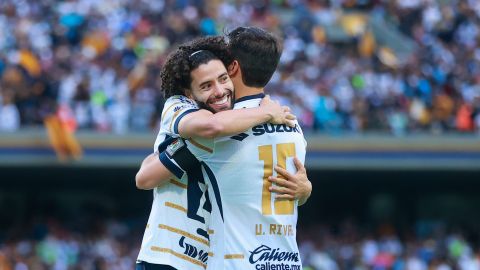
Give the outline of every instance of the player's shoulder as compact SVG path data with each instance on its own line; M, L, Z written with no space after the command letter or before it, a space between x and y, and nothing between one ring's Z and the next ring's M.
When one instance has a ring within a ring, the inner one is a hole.
M176 95L170 97L165 101L163 110L162 115L162 121L167 120L167 122L170 122L172 117L174 118L179 114L185 111L198 110L198 106L195 101L192 100L182 95Z
M165 102L165 106L170 105L188 105L193 107L197 107L197 105L195 101L185 96L181 95L176 95L169 97Z
M196 111L199 109L196 103L192 100L184 96L180 95L176 95L168 98L165 102L161 117L160 127L160 131L169 134L178 134L178 126L179 122L184 116L188 114Z

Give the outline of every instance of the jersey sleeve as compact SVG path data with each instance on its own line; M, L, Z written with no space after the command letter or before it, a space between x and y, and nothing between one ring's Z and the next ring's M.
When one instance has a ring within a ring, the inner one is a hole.
M160 160L165 167L178 178L181 179L185 173L191 172L200 167L200 163L196 157L190 152L187 146L182 138L177 138L172 140L170 144L166 146L165 150L160 152L159 157Z
M178 129L178 125L180 121L184 116L188 114L199 110L197 104L192 100L184 96L173 96L167 99L165 103L161 118L160 128L160 132L172 136L179 136Z
M307 139L306 141L305 136L301 127L297 120L295 120L296 122L295 128L301 133L299 134L302 134L304 145L306 150L307 144Z
M158 151L158 148L161 143L165 140L165 134L161 134L160 131L157 135L154 145L153 149L154 153Z
M181 119L188 114L199 110L198 106L194 101L183 96L176 95L178 96L173 96L166 100L162 114L159 135L164 135L159 139L158 139L155 145L155 149L158 149L160 154L164 149L165 146L171 143L167 140L170 138L176 138L180 137L178 130L178 126ZM214 146L215 139L197 138L192 138L188 140L188 147L196 158L197 159L203 161L211 156ZM165 164L169 161L164 157Z

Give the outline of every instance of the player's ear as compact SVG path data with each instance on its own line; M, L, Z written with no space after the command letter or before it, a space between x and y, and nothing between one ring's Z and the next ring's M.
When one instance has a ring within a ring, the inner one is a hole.
M191 90L189 89L184 89L185 96L189 98L189 99L193 99L193 95Z
M231 77L235 76L237 73L239 69L239 64L237 60L234 60L228 67L228 75Z

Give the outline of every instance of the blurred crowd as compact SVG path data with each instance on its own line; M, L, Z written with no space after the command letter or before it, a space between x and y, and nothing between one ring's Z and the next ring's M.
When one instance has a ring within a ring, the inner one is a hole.
M142 234L141 230L134 230L125 223L113 221L89 224L88 228L74 229L55 219L50 219L45 222L36 223L22 232L29 232L20 236L15 229L6 234L11 238L0 242L0 270L7 270L105 270L109 269L124 270L133 270L140 247Z
M219 34L240 25L257 25L283 38L284 50L280 65L267 90L284 104L291 106L305 129L333 133L374 131L389 132L398 135L420 132L442 133L451 132L473 133L480 131L480 2L475 0L395 0L264 0L260 1L144 0L1 0L0 5L0 131L14 131L21 127L41 125L47 115L60 114L77 128L118 133L155 129L158 123L164 100L161 95L158 74L168 52L178 44L198 36ZM387 29L383 32L374 31L375 23ZM395 46L410 48L402 51Z
M316 224L309 227L299 227L298 238L304 270L365 270L369 269L380 270L480 270L480 251L475 238L467 239L465 233L442 230L442 225L426 226L418 222L415 231L409 234L399 234L390 226L383 226L362 230L359 224L348 221L337 226ZM142 228L132 229L131 223L114 220L98 224L86 232L68 228L57 220L50 220L46 223L39 223L24 231L30 236L12 237L0 243L0 269L5 270L53 269L58 270L102 270L107 269L128 270L133 269L140 245ZM436 228L431 230L424 228Z
M444 229L444 223L428 224L418 221L413 232L400 232L390 225L383 225L376 228L362 228L357 224L347 221L337 226L317 224L303 231L299 230L301 235L299 243L305 270L338 270L342 269L361 270L373 269L378 270L471 270L480 269L480 251L474 238L468 238L464 231L459 230L451 232Z

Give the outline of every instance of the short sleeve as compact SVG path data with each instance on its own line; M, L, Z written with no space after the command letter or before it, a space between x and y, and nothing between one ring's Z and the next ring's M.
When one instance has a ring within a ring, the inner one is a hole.
M178 135L178 125L180 121L184 116L188 114L199 110L197 104L192 100L184 96L177 95L171 97L166 100L162 114L161 119L160 128L160 132L171 136Z
M160 160L165 167L179 179L183 176L185 172L189 173L194 172L200 168L200 163L194 155L190 151L182 138L177 138L172 140L164 150L160 152L159 157Z

